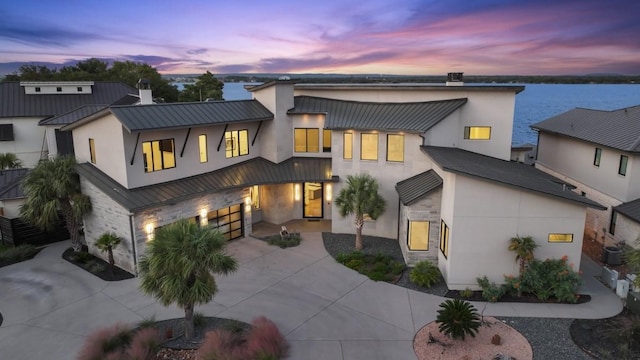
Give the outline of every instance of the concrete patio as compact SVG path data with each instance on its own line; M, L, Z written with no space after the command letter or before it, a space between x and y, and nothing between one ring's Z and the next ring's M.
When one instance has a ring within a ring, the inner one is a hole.
M249 237L231 242L227 249L240 263L239 272L227 277L217 277L219 292L211 303L196 309L206 315L237 319L248 322L257 316L264 315L274 320L291 344L291 359L415 359L412 344L413 336L421 327L435 319L438 306L443 298L410 290L383 282L375 282L337 263L325 250L319 232L303 233L304 240L299 247L281 249ZM0 332L0 353L3 359L36 359L65 360L74 358L89 333L99 328L119 322L133 323L152 316L159 320L184 316L177 307L165 307L138 291L138 279L115 282L105 282L65 261L59 256L70 243L62 242L45 248L34 259L0 269L0 312L4 317ZM584 292L592 294L592 302L579 305L519 304L506 303L486 304L485 315L581 318L600 318L613 316L622 309L620 300L587 273ZM483 310L485 303L478 303L476 307Z

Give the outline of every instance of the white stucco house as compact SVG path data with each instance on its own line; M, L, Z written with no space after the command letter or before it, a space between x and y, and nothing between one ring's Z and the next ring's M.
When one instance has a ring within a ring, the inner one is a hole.
M453 76L449 84L298 84L292 81L275 81L250 88L253 100L109 107L62 128L72 132L83 192L92 198L93 212L84 216L86 238L89 245L106 230L115 232L126 240L117 250L116 262L134 274L146 243L153 240L155 229L185 217L204 225L217 228L231 240L251 234L254 222L265 221L278 224L294 219L331 219L333 233L354 233L352 218L340 218L333 202L347 175L369 173L379 181L382 195L387 201L387 211L375 221L366 221L363 233L398 240L408 264L425 259L436 261L451 289L477 288L476 277L486 275L495 282L503 282L503 275L518 272L514 256L506 250L509 238L518 235L531 235L539 242L539 257L567 257L579 268L585 214L588 207L603 208L599 204L571 190L566 183L532 167L511 161L511 137L516 94L524 90L522 86L469 86Z
M577 191L586 197L606 206L606 211L588 210L585 228L585 234L600 241L604 238L606 245L616 245L622 242L635 246L640 234L640 105L611 111L606 111L578 108L555 116L533 125L533 129L538 131L538 149L536 167L575 186Z

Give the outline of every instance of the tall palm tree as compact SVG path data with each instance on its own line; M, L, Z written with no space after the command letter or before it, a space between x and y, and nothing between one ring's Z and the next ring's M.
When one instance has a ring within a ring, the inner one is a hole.
M73 167L77 164L74 157L65 156L41 161L36 167L29 172L23 181L23 189L26 199L20 210L21 216L24 220L46 230L53 230L61 212L64 219L75 251L80 251L82 247L80 232L82 221L82 215L90 211L91 207L90 199L85 195L81 193L79 177Z
M97 248L103 252L108 252L108 259L110 266L110 272L113 276L113 272L115 263L113 252L113 249L121 243L122 239L115 234L110 232L108 232L103 234L96 240L95 245Z
M354 221L356 229L356 234L355 247L357 251L363 249L362 234L362 228L364 224L365 215L374 220L384 213L386 205L386 201L378 192L379 186L376 180L368 174L361 174L357 175L347 175L346 186L341 189L335 201L335 203L339 210L340 215L343 217L350 215L355 215Z
M0 154L0 170L11 169L21 168L23 165L21 160L13 153L2 153L4 154Z
M185 339L191 339L194 332L194 305L205 304L212 300L218 289L212 273L225 275L237 270L237 263L234 258L224 253L226 238L217 230L202 227L185 219L176 222L158 229L155 234L154 239L147 244L146 252L140 261L141 289L143 293L153 296L166 306L175 303L185 311L184 328Z
M516 252L516 261L520 261L519 262L520 275L524 272L526 265L530 262L534 260L534 251L538 246L535 242L531 236L521 237L517 236L510 239L509 244L508 250Z

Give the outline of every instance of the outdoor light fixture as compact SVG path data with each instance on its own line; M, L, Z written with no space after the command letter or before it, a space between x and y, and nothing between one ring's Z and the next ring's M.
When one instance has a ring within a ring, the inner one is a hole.
M147 240L149 241L153 240L154 236L154 224L152 223L148 223L145 227L147 235Z
M330 203L332 199L332 186L331 184L327 184L326 187L326 195L325 195L327 203Z
M208 223L208 216L207 218L208 212L206 208L202 208L200 212L200 225L202 226L206 226Z
M294 187L294 199L295 201L299 201L301 196L300 191L300 184L295 184Z

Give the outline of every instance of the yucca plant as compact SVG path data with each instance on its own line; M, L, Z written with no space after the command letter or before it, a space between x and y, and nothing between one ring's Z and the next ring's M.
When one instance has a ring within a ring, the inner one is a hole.
M467 301L456 299L449 299L440 304L436 321L439 326L439 331L444 334L454 339L460 338L464 341L466 334L475 337L481 324L480 317L475 308Z

